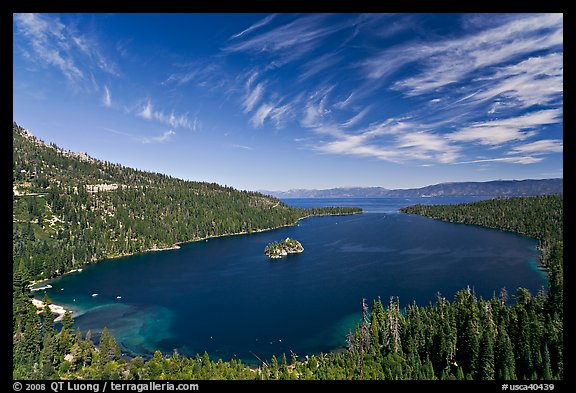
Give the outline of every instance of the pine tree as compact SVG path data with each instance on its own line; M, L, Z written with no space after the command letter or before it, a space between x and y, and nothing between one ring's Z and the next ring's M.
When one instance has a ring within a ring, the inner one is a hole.
M465 378L462 367L458 367L457 370L456 375L456 379L459 380L464 380Z
M528 315L524 306L520 305L517 311L516 334L513 341L515 345L514 350L516 361L516 373L519 379L524 379L529 378L534 370L532 360L533 357L530 336L530 321Z
M499 325L494 352L495 369L496 373L496 379L501 380L516 380L514 353L513 354L512 344L504 326L505 325Z
M51 327L47 327L44 331L44 335L42 349L40 355L41 379L47 379L51 377L55 372L54 365L56 361L56 353L55 332Z
M284 380L289 380L290 378L290 374L288 368L286 356L287 355L283 354L280 369L280 375L279 379Z
M541 379L546 380L552 380L553 378L551 365L550 356L549 352L548 347L545 343L544 345L544 349L542 359L543 357L543 365L541 375Z
M457 359L459 364L464 368L464 373L474 375L476 374L476 368L479 350L479 342L477 334L477 324L470 319L466 323L462 336L462 340L458 345Z
M279 379L279 368L278 361L275 355L273 355L271 360L270 369L270 379L276 380Z
M59 348L62 356L68 353L74 339L74 336L72 336L72 329L74 321L73 321L71 312L67 310L63 316L61 322L62 326L59 337Z
M480 350L478 358L478 363L476 367L478 379L483 380L494 380L494 361L493 341L490 329L487 328L483 330L482 336L480 342Z
M14 296L20 296L24 295L29 294L28 287L30 280L30 275L28 270L23 260L20 260L17 266L14 270L13 275L13 292Z
M109 342L109 346L108 359L116 361L120 360L121 354L121 352L116 340L114 336L111 336Z
M109 330L105 327L102 331L100 336L99 347L99 362L100 366L104 366L105 364L109 359L108 354L109 356L110 350L110 339Z

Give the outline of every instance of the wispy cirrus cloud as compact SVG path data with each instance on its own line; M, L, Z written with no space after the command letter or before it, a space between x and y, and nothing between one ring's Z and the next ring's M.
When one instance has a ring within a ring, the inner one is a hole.
M151 120L153 117L153 108L152 104L149 100L137 114L139 116L147 120Z
M102 98L102 103L105 107L109 107L108 108L112 106L112 95L110 89L109 90L108 86L104 86L104 90Z
M202 60L196 60L181 64L176 64L172 66L173 70L169 73L167 78L161 84L164 86L170 86L177 89L186 85L191 85L195 87L204 88L213 91L217 91L229 84L229 77L223 72L222 67L218 62Z
M249 146L237 144L234 144L230 145L231 148L245 150L253 150L253 148Z
M325 85L310 94L305 105L302 109L303 115L300 121L301 126L308 128L316 128L325 123L325 117L331 112L328 101L330 93L335 89L336 85Z
M539 155L551 153L559 153L563 152L563 140L542 139L534 142L516 146L512 148L509 154L527 154Z
M418 31L418 17L414 15L362 15L344 20L317 14L286 21L284 17L265 18L232 37L222 52L226 55L248 53L259 60L258 69L243 76L245 86L240 101L244 113L250 113L249 124L255 128L263 127L266 121L276 118L295 119L299 126L311 134L295 138L314 150L331 154L354 155L401 163L414 161L421 165L468 163L495 163L526 164L540 162L545 154L558 152L558 144L536 144L546 128L562 123L561 101L563 88L563 15L556 14L480 16L472 23L464 24L458 35L413 35L407 40L393 40L381 50L376 43L412 29ZM285 89L295 85L299 87L298 99L289 99ZM286 75L287 70L294 71L292 78L279 85L279 73ZM384 91L399 98L381 101ZM529 150L540 148L542 153Z
M14 20L17 24L18 30L28 41L34 53L34 57L30 57L50 66L54 66L60 70L69 81L75 81L84 78L84 74L77 65L75 60L71 53L70 44L65 35L65 26L57 19L53 20L37 14L14 14Z
M136 110L136 115L146 120L154 120L170 126L174 128L186 128L196 132L200 126L200 122L197 117L190 118L189 113L177 114L173 111L169 113L166 113L160 110L155 110L151 100L148 100Z
M145 144L164 143L170 141L176 134L176 132L172 130L167 130L161 134L157 136L144 136L136 135L132 133L118 130L113 128L105 127L103 129L109 132L126 137L138 143Z
M119 76L119 72L115 63L109 59L101 52L99 43L94 39L77 33L72 27L65 24L56 16L45 14L22 13L14 15L14 21L18 32L32 52L27 56L30 61L38 63L42 65L55 67L63 74L70 83L76 85L80 82L89 82L95 72L99 71L110 75ZM27 53L28 49L22 48Z
M406 95L417 95L427 93L473 76L479 70L512 61L521 56L540 50L559 48L563 45L563 14L541 14L509 21L503 25L456 39L443 40L431 43L411 44L385 50L380 54L362 63L367 76L373 79L388 77L393 72L412 63L420 63L422 71L393 83L393 88L403 91Z
M467 164L488 163L502 163L517 164L521 164L525 165L534 164L543 161L543 158L539 157L525 156L521 156L517 157L502 157L479 159L474 160L457 162L454 164Z
M355 155L375 158L396 163L401 163L411 161L423 161L445 163L451 163L460 157L459 152L460 148L438 134L428 131L424 125L398 119L387 119L387 120L373 124L365 128L355 130L353 134L345 131L338 127L329 125L315 128L315 131L333 140L314 145L315 150L335 154Z
M285 104L268 102L259 106L259 107L254 113L250 120L253 127L257 128L262 127L267 119L269 119L273 122L276 129L281 128L286 120L292 116L292 103Z
M265 86L264 83L258 83L252 90L250 86L247 87L248 90L243 102L244 110L245 113L252 111L255 106L262 97L264 93Z
M272 66L278 66L299 59L321 45L324 38L334 33L350 26L350 22L326 23L329 16L322 14L315 14L308 16L300 17L288 23L246 39L235 41L223 48L223 52L238 52L265 53L271 55L275 62ZM236 34L236 37L240 37L243 32Z
M313 149L326 153L352 155L376 158L397 163L416 161L426 165L435 164L480 163L497 162L515 164L530 164L542 161L543 157L533 157L562 151L562 141L531 142L521 145L509 145L531 139L538 135L546 125L562 123L562 111L558 109L541 110L519 116L513 116L496 120L481 122L465 121L466 126L454 132L440 132L446 125L463 123L460 115L440 121L416 121L417 116L408 116L404 118L391 118L384 121L373 123L366 127L346 127L347 123L335 124L329 120L325 120L319 115L318 108L328 105L324 100L322 105L308 107L313 115L303 124L324 137L312 145ZM471 144L475 145L501 148L501 155L497 157L458 161L467 156ZM363 115L365 108L355 116Z
M544 56L534 56L515 64L503 67L496 72L481 79L482 82L488 81L482 91L475 98L479 100L485 100L494 99L500 96L504 98L512 99L520 107L529 107L535 105L546 105L553 101L561 98L563 90L563 54L555 52Z
M559 123L561 120L561 111L557 109L552 109L548 110L543 110L515 117L499 120L473 123L462 129L452 133L447 134L447 138L454 141L463 142L476 142L481 144L494 146L513 141L524 140L535 135L538 129L542 126L549 124Z
M232 36L230 39L234 39L242 36L260 28L269 24L276 16L277 15L273 14L267 16L261 20L255 23L249 27L242 31Z
M176 132L172 130L167 130L162 134L158 136L154 137L142 137L141 142L145 144L156 143L164 143L170 141L176 134Z
M366 107L356 114L351 118L341 124L343 128L344 127L351 127L362 121L363 118L369 113L372 108L372 104L371 106Z
M326 70L336 66L343 59L337 52L329 52L315 58L304 64L300 68L304 71L299 74L298 79L301 82L312 77L316 75L321 74Z

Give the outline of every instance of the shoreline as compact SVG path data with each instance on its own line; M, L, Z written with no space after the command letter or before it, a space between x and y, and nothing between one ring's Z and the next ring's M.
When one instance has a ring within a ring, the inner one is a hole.
M106 260L112 260L148 252L156 252L181 249L181 245L191 243L200 242L204 240L229 236L247 235L256 233L260 233L277 229L296 226L299 221L312 217L343 216L362 214L363 210L358 212L346 213L330 213L314 215L308 215L297 219L295 223L282 225L276 227L253 230L249 232L245 231L241 232L207 236L202 238L178 242L171 246L161 247L155 247L144 250L131 253L127 253L109 257L106 257L97 261L84 263L81 266L89 265L99 263ZM43 283L71 273L82 271L82 267L80 267L58 275L54 277L37 280L31 280L28 288L32 288L35 285Z
M57 322L61 321L65 313L68 311L72 314L73 314L73 310L68 310L61 306L53 303L48 306L52 312L52 313L57 314L57 316L54 320L54 322ZM35 298L31 299L33 305L38 309L36 314L39 314L44 313L44 309L46 305L40 300Z

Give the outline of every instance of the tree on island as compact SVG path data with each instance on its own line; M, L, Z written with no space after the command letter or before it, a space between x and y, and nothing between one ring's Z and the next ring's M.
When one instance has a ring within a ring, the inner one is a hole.
M301 243L297 240L287 237L284 241L271 243L265 248L264 252L268 257L273 258L281 258L294 253L303 253L304 249Z

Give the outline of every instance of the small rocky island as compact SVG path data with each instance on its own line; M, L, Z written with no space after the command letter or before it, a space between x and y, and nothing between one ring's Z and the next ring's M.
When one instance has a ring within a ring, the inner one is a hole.
M283 241L270 243L265 249L264 252L268 257L276 259L277 258L281 258L294 253L303 253L304 249L301 243L294 239L287 238Z

